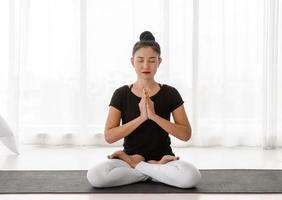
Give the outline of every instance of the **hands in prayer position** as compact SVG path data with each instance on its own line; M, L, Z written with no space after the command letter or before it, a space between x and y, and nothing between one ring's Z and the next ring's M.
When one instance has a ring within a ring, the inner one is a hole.
M141 101L139 103L140 114L143 120L146 121L148 119L153 119L156 114L155 115L154 103L150 98L148 94L148 93L147 89L143 88L143 91Z

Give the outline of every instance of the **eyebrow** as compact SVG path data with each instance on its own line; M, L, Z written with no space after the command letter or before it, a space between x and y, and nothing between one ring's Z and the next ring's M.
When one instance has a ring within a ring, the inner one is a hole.
M158 57L149 57L149 59L156 59ZM144 57L139 56L136 58L143 59L144 59Z

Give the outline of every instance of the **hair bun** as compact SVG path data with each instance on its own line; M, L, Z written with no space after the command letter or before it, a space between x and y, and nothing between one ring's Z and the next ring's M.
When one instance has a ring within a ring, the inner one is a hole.
M145 31L141 33L140 38L139 36L140 41L147 41L148 40L155 41L155 37L153 35L150 31Z

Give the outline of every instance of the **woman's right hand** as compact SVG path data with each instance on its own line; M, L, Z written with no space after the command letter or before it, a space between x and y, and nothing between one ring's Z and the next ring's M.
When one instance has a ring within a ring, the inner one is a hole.
M139 103L140 116L145 122L148 118L148 116L146 106L147 100L146 102L147 94L146 96L146 91L147 90L143 89L142 97Z

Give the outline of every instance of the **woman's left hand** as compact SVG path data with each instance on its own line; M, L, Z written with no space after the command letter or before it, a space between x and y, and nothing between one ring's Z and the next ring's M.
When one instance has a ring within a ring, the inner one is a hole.
M149 119L153 120L153 119L156 115L154 107L154 103L150 98L146 89L144 89L144 90L146 97L146 101L147 115Z

